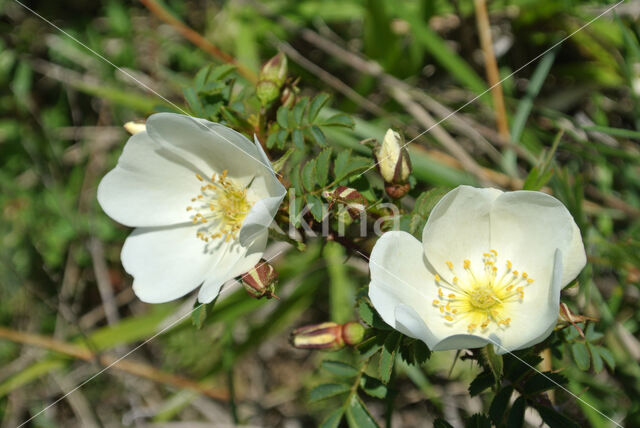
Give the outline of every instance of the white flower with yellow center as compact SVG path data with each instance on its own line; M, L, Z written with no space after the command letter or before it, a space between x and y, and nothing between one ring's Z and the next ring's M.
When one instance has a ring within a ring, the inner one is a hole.
M401 231L386 232L375 244L370 259L371 280L369 294L371 301L386 323L408 336L422 340L432 350L444 350L481 347L492 342L499 353L525 348L545 340L554 328L558 315L561 289L574 279L585 265L586 257L579 229L563 204L553 197L540 192L527 191L505 192L494 189L479 189L461 185L444 196L433 209L423 231L422 243L409 234Z
M239 133L222 125L193 117L168 113L158 113L148 118L145 131L135 133L126 144L116 167L105 176L98 187L98 201L108 216L125 225L136 228L125 242L121 255L123 266L134 278L133 289L141 300L151 303L166 302L183 296L202 284L198 297L200 302L211 302L225 282L248 271L259 262L266 245L269 226L286 192L277 179L269 161L258 142L253 143Z

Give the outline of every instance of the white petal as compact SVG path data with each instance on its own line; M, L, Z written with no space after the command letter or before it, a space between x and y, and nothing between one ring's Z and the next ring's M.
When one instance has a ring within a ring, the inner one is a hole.
M161 226L189 222L189 217L185 211L191 197L198 193L199 185L194 173L178 161L175 155L155 143L144 131L130 137L125 147L116 167L103 178L98 187L97 198L104 211L113 219L125 225L133 227L150 226Z
M532 346L546 339L551 333L556 324L559 312L562 273L563 269L563 254L558 250L554 254L553 270L549 286L541 287L546 293L531 293L535 285L528 286L525 292L525 296L522 302L509 304L509 315L512 319L509 326L501 330L496 330L491 337L493 343L497 342L496 351L501 354Z
M239 240L242 245L246 245L254 240L256 236L263 232L271 223L279 208L286 193L284 186L272 174L256 178L253 182L250 189L252 195L263 195L251 208L244 220L239 235Z
M126 271L134 277L133 288L136 295L143 301L150 303L160 303L170 301L183 296L196 288L203 282L215 256L211 251L207 251L204 243L196 237L197 226L189 225L158 228L141 228L135 229L125 242L121 255L122 263Z
M585 265L586 258L580 232L566 207L554 197L540 192L525 191L503 193L494 203L491 213L491 246L497 250L500 256L512 261L515 269L526 272L536 281L527 289L534 290L550 285L555 252L558 248L562 254L563 273L561 279L562 288L575 277Z
M243 247L238 242L228 243L222 242L221 246L218 250L216 256L217 258L206 275L206 279L199 292L198 299L200 303L210 303L218 295L223 284L232 279L247 272L259 262L264 252L268 237L268 233L265 229L248 247Z
M424 341L430 348L450 334L440 314L432 306L432 301L437 295L433 274L427 269L421 243L411 235L405 232L396 231L385 233L376 243L372 251L369 263L371 278L369 289L369 296L373 305L386 323L404 333ZM402 308L403 305L411 309Z
M451 277L445 261L451 261L457 270L462 270L462 264L466 258L471 260L475 257L481 257L482 253L489 250L490 236L490 213L493 202L503 193L499 190L490 188L484 189L475 188L468 186L459 186L445 195L436 205L432 211L426 224L422 235L425 254L428 260L440 275L445 278Z
M158 113L149 117L146 123L148 133L155 141L178 154L192 165L193 169L209 177L212 172L220 173L227 169L230 177L248 177L272 168L266 164L255 144L241 134L225 126L202 119L188 116L170 113Z

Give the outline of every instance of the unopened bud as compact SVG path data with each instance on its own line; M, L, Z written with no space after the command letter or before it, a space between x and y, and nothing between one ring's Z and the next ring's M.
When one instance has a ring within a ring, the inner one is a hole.
M410 183L405 183L403 184L386 184L385 189L386 193L393 199L399 199L405 196L409 192L410 188Z
M285 82L287 74L287 60L285 55L281 52L280 52L264 64L260 72L256 92L258 98L263 106L265 106L277 99L280 94L280 90Z
M339 186L332 191L324 191L322 196L330 202L329 209L336 203L345 205L346 209L353 220L366 210L366 204L367 202L363 195L356 190L345 186Z
M146 131L146 126L144 122L135 122L131 121L126 123L123 126L126 131L132 135L136 134L140 132Z
M408 152L405 147L404 139L399 133L389 129L386 133L383 142L375 147L374 152L374 156L380 173L387 184L405 184L411 172L411 164Z
M356 322L349 322L344 324L340 324L333 322L326 322L320 324L304 326L293 331L290 338L290 342L294 347L302 349L321 349L330 351L334 351L342 348L346 345L350 346L354 346L360 343L364 339L365 330L363 326Z
M241 277L242 283L246 291L253 297L258 299L264 297L269 298L278 298L274 294L278 276L276 271L271 265L264 261L261 262L246 273Z

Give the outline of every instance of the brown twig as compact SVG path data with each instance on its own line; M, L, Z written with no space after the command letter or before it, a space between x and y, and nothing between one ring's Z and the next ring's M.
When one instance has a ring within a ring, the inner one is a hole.
M0 326L0 339L6 339L18 343L40 347L84 361L92 361L97 358L100 363L105 366L110 366L121 371L157 382L183 389L189 389L218 400L225 401L229 399L226 390L215 389L180 376L161 371L151 366L141 363L128 360L120 360L114 356L106 354L97 355L83 347L56 340L46 336L22 332Z
M253 84L257 84L257 78L256 74L241 64L234 58L228 54L222 51L198 33L176 18L161 5L154 0L140 0L147 9L157 17L174 28L186 39L215 58L223 62L236 66L239 73Z
M495 111L497 128L500 135L505 139L510 140L510 136L503 93L496 58L493 48L489 18L486 5L486 0L474 0L476 12L476 20L481 47L484 55L484 64Z

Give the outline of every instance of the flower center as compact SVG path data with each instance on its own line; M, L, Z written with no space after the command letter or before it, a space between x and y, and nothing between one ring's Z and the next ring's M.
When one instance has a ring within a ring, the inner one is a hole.
M467 321L467 330L471 333L479 327L484 331L492 323L501 328L506 328L510 325L509 309L513 309L512 303L522 301L524 297L524 288L534 282L525 271L521 273L513 269L511 261L507 260L502 270L496 265L498 256L497 251L491 249L488 253L484 253L482 258L483 268L477 271L472 268L470 260L463 260L463 266L465 273L462 281L458 276L451 261L446 262L451 275L451 280L445 280L436 274L435 281L438 288L439 299L433 299L433 306L438 308L447 323L455 323L462 320ZM448 290L446 294L442 289Z
M228 177L225 169L221 175L212 174L211 179L205 179L199 174L195 174L198 180L205 183L200 188L200 193L191 199L193 205L187 206L186 210L194 213L189 216L193 223L203 225L198 230L197 237L206 242L218 238L224 238L225 242L236 239L240 230L243 221L252 206L247 197L247 189L237 186Z

